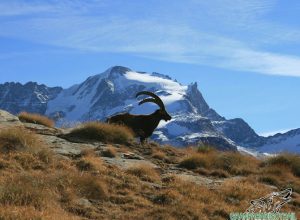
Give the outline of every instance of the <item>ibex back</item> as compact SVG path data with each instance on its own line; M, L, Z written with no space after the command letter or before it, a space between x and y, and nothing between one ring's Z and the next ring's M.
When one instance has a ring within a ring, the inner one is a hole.
M162 101L158 96L151 92L145 91L144 91L137 93L136 96L137 97L141 95L146 95L151 96L151 98L147 98L139 102L139 106L140 105L147 102L152 102L158 105L160 108L153 113L148 115L134 115L127 113L116 115L111 117L107 119L107 122L110 123L124 125L130 128L135 134L135 136L140 138L141 143L142 143L146 140L145 139L151 136L153 132L157 127L160 121L163 120L167 121L171 120L171 116L168 114Z

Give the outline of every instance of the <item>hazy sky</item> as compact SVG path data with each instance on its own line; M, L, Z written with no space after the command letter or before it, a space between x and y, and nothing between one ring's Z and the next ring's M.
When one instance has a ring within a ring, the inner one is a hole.
M210 106L227 118L242 117L259 133L273 132L300 127L300 0L294 0L163 0L55 0L0 0L0 83L8 81L17 81L21 82L34 81L52 86L57 85L66 87L82 81L89 76L99 73L114 65L126 66L135 70L165 73L185 84L197 81L200 89Z

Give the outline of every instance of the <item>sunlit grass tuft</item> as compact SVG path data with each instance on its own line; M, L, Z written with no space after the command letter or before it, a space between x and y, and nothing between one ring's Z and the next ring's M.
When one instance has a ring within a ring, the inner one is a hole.
M84 124L83 124L78 127L74 129L67 135L68 137L80 139L90 141L99 141L107 143L111 143L126 144L132 140L133 139L133 135L132 131L128 128L124 126L108 124L104 123L96 122L89 122Z
M54 121L45 116L39 114L35 114L26 112L21 112L18 116L20 121L28 123L31 123L43 125L49 127L54 127L55 123Z

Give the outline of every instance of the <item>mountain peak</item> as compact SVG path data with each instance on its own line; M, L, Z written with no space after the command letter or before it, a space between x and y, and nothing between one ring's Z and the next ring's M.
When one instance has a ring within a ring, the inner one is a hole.
M114 79L120 76L124 75L129 72L133 72L137 74L141 74L141 76L143 75L147 75L160 78L163 79L174 81L169 75L163 74L157 72L147 73L149 72L140 71L136 71L131 69L127 67L121 66L112 66L104 72L105 78L112 79Z
M130 68L122 66L113 66L106 71L107 72L109 72L109 74L113 74L117 73L120 74L124 74L129 71L132 71Z
M173 82L173 80L170 76L163 74L155 72L151 72L153 73L150 75L154 76L165 79L172 80Z
M118 72L122 72L133 71L129 68L124 66L120 66L116 65L117 66L113 66L109 68L111 72L115 71Z
M87 78L84 82L66 89L58 88L60 87L51 88L32 82L23 85L19 83L8 83L0 85L0 108L6 109L13 113L18 113L22 111L35 112L47 115L51 117L59 113L60 117L58 124L67 123L75 123L84 121L99 120L104 120L108 117L115 114L127 112L134 114L150 114L157 109L157 105L150 103L146 103L140 106L135 96L139 92L145 90L150 91L158 95L165 105L166 109L173 119L167 122L162 121L152 138L160 142L169 143L180 146L188 144L210 143L225 149L236 146L249 147L259 147L267 144L273 148L275 144L279 146L284 142L291 150L295 145L299 146L300 132L297 131L267 139L259 136L255 132L246 122L241 119L234 119L228 120L220 115L208 105L198 88L197 82L192 83L187 86L181 84L167 75L155 72L145 72L135 71L127 67L121 66L112 66L104 72ZM289 143L288 141L293 139L294 141Z

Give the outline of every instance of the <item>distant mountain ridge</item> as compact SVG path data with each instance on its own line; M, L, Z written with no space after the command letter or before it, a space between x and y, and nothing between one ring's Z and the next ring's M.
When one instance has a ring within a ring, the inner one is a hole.
M159 142L172 144L177 146L188 145L193 145L199 143L215 145L222 149L235 149L241 147L258 150L262 149L267 152L275 152L283 149L295 152L300 152L300 129L280 135L276 135L271 137L264 137L257 135L253 129L242 119L232 119L228 120L221 116L213 109L209 107L198 88L197 83L193 83L187 86L183 85L166 75L154 72L155 73L138 72L122 66L115 66L100 74L95 75L88 78L82 83L71 87L67 89L56 87L51 88L31 82L24 85L18 84L7 83L0 85L0 108L11 112L15 114L21 111L37 112L58 119L57 123L72 122L95 120L104 120L109 116L117 113L128 112L135 114L140 113L147 114L152 112L158 107L154 104L147 103L141 106L137 106L138 100L135 99L135 94L142 90L146 90L154 92L160 96L165 103L167 111L171 114L173 118L169 123L161 122L158 128L155 132L152 138ZM288 145L281 148L277 146L283 143ZM294 141L289 141L291 137ZM275 143L277 147L273 147Z
M38 113L43 114L45 113L47 108L47 104L50 100L55 98L63 89L60 87L48 87L45 85L40 85L34 82L29 82L23 85L23 84L11 82L9 83L0 84L0 108L8 111L14 114L20 113L22 111L34 112Z

